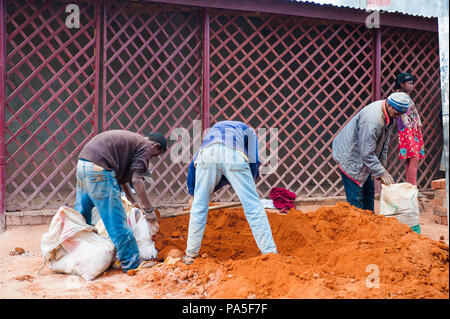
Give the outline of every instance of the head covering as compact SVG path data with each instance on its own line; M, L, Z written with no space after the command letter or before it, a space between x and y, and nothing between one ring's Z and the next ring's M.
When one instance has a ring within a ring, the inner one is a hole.
M405 73L401 73L396 77L395 82L396 86L399 87L402 82L411 81L415 81L414 76L410 73L409 73L403 72Z
M387 100L388 103L398 112L402 114L407 112L409 109L410 104L410 100L409 96L405 93L401 92L396 92L389 95L389 96Z

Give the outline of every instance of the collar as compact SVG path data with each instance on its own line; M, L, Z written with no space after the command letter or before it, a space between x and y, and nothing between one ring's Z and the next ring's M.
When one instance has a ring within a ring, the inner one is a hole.
M388 113L386 109L386 101L388 100L383 100L382 106L383 112L385 116L385 123L387 127L390 123L390 118Z

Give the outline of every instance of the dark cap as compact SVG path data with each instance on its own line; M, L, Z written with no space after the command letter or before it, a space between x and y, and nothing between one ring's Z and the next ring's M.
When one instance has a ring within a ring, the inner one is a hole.
M415 81L414 78L414 76L410 73L408 73L404 72L406 73L401 73L396 77L395 82L398 87L402 82L411 81Z

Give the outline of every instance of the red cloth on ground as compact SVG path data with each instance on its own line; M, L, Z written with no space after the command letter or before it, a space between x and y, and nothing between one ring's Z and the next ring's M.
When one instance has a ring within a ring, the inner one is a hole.
M295 197L296 199L296 194L287 190L283 188L273 187L270 192L269 196L273 201L274 206L278 209L283 213L288 213L289 209L295 207L294 203Z

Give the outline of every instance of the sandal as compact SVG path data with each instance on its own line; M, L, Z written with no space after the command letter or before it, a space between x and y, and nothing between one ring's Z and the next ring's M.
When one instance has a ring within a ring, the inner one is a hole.
M193 263L195 259L195 257L192 257L185 255L182 259L185 264L189 265Z

